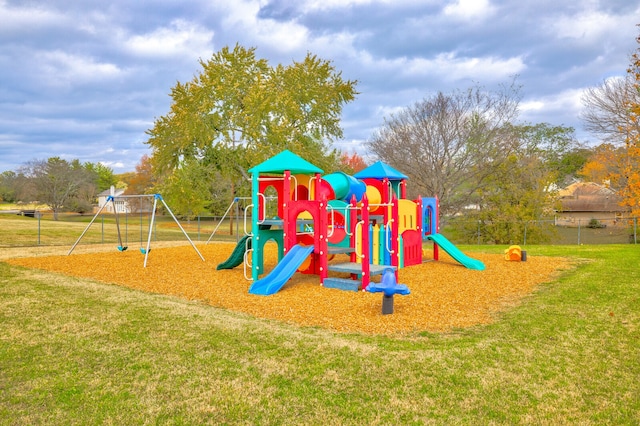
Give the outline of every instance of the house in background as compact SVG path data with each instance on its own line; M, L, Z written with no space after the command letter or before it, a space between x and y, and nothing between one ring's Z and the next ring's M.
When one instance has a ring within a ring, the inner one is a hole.
M118 213L131 213L127 203L121 200L115 200L115 203L107 202L110 196L116 197L124 194L125 190L119 188L115 188L112 186L109 190L105 190L98 194L98 205L97 209L103 208L103 212L112 214L116 212L114 212L114 203Z
M125 192L125 189L116 188L112 186L109 190L105 190L98 194L98 204L97 208L94 208L94 213L104 206L103 211L105 213L114 213L114 204L117 209L118 214L146 213L150 213L153 209L153 197L147 195L143 196L129 195L123 198L118 198L119 196L123 196ZM115 203L108 202L110 196L114 196L114 202Z
M624 219L628 219L630 215L630 208L620 205L621 197L613 190L605 186L592 182L575 182L558 191L558 199L560 206L556 213L556 225L563 226L588 226L593 219L604 226L626 226Z

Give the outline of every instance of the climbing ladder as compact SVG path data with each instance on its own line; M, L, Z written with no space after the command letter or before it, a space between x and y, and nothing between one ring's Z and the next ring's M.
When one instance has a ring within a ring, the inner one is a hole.
M351 279L345 278L325 277L322 283L324 287L356 291L361 288L365 290L369 285L372 276L382 275L385 270L390 268L397 272L398 264L398 240L392 238L391 247L386 248L392 255L392 265L383 265L373 264L369 251L370 241L369 230L369 203L366 194L362 197L361 206L357 206L355 198L352 198L350 210L352 227L350 248L332 247L332 252L349 252L351 256L351 262L327 265L329 271L351 274ZM398 215L398 203L395 196L390 204L384 206L391 209L391 216L385 225L392 229L392 235L397 235L398 229L397 219ZM356 249L359 245L361 253Z

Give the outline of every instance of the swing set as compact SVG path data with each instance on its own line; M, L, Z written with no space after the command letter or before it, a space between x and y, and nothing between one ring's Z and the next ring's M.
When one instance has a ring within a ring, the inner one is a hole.
M239 228L240 220L240 211L243 207L240 207L240 202L245 201L250 201L253 199L250 197L235 197L228 207L216 226L205 243L206 246L212 239L220 227L227 217L231 217L230 212L235 205L236 236L236 241L238 242L240 238L240 232ZM262 196L262 197L265 203L264 207L266 210L266 203L270 201L277 201L279 199L275 196ZM245 220L244 233L246 237L250 234L247 232L246 219L246 205L244 209L245 213Z
M112 195L108 196L107 201L102 205L80 236L73 245L68 253L69 256L108 203L111 202L113 207L118 239L118 251L123 252L127 250L128 246L124 244L121 236L119 215L116 203L116 198L121 202L127 199L138 199L140 204L140 252L145 255L143 267L146 267L149 253L151 250L151 241L155 219L155 214L157 206L158 200L162 203L202 261L206 261L190 238L160 194L146 194L144 195L122 195L116 196ZM153 197L153 206L151 210L151 217L149 221L148 234L146 247L142 247L143 237L142 229L143 227L143 210L142 206L143 200L147 200ZM125 229L125 236L127 234Z

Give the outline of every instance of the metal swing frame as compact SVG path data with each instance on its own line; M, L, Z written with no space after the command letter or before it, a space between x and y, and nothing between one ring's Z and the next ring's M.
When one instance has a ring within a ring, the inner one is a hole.
M132 198L138 198L153 197L154 200L151 219L149 225L149 229L146 247L144 250L145 257L143 266L146 267L150 249L153 227L158 200L160 200L193 248L201 259L202 261L206 261L175 216L160 194L147 194L145 195L131 195L109 196L103 207L102 205L90 222L73 245L67 255L70 255L107 204L111 201L113 204L114 210L116 217L116 226L118 227L119 249L123 247L120 235L119 224L117 217L117 207L115 204L115 198L121 199Z

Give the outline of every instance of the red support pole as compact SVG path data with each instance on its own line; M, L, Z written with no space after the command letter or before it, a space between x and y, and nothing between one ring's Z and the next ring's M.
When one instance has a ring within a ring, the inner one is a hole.
M381 195L381 199L383 204L385 204L389 203L390 197L391 187L390 182L388 178L383 178L382 183L383 181L383 192Z
M350 258L351 262L356 262L356 255L355 251L356 245L356 235L355 231L358 220L357 215L357 203L355 195L353 195L350 201L350 231L351 235L350 240L350 246L353 250L351 253Z
M437 194L435 197L435 211L433 214L433 221L435 221L435 226L434 226L436 233L439 233L439 200ZM433 256L434 260L439 260L439 247L438 245L434 243L434 247Z
M319 201L316 227L314 227L315 242L314 243L314 255L318 261L318 265L316 273L320 276L321 285L328 274L328 213L327 206L328 202L324 194Z
M362 285L362 290L366 290L370 282L370 257L369 253L370 249L369 226L369 204L366 192L363 196L361 204L362 212L361 216L363 224L361 229L362 235L361 251L363 256L361 261L362 269L362 275L361 279Z
M423 259L422 243L424 236L424 225L423 221L424 213L423 209L422 196L418 196L416 200L415 199L417 212L416 217L417 217L416 224L416 231L418 231L420 235L420 258ZM406 257L406 252L405 255Z
M396 267L395 271L396 281L398 280L399 262L399 203L398 199L394 195L392 199L392 215L391 230L392 248L391 260L392 266Z
M436 233L439 233L440 229L439 222L439 212L440 208L439 199L437 195L435 197L435 207L436 205L435 217L434 219L436 224L435 227Z
M283 220L283 254L286 254L296 243L296 222L295 218L291 219L289 216L292 202L291 197L291 174L289 170L285 170L284 173L284 178L281 203L283 215L281 219Z
M316 173L315 176L313 188L313 194L309 194L310 198L308 199L318 200L320 197L321 189L322 185L321 184L322 178L320 173ZM309 186L311 186L310 183Z

